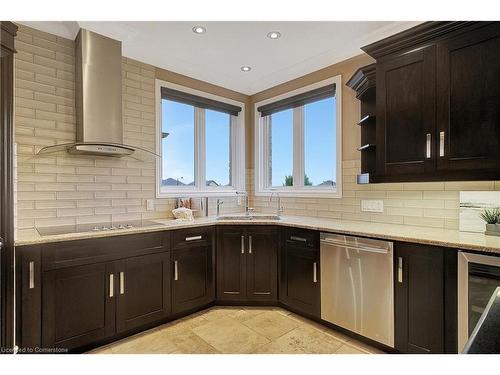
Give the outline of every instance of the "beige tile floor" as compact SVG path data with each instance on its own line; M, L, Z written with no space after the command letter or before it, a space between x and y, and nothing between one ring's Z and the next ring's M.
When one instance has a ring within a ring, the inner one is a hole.
M215 353L230 354L234 353L247 354L253 353L270 354L367 354L383 352L312 321L280 308L232 307L214 307L113 343L89 352L97 354L145 354L149 353L194 354L204 354Z

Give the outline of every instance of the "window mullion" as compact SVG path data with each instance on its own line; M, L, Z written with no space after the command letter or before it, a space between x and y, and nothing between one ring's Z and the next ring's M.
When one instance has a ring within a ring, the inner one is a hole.
M195 185L196 189L201 190L205 189L206 171L206 154L205 119L205 109L199 108L195 108L195 177Z
M271 175L272 171L271 166L272 157L271 138L271 130L272 116L266 116L261 118L261 124L262 134L258 142L258 147L261 148L263 157L262 158L262 165L259 178L261 182L261 188L266 189L270 188L272 184L271 181Z
M302 188L304 185L304 139L304 107L300 106L293 109L293 188Z

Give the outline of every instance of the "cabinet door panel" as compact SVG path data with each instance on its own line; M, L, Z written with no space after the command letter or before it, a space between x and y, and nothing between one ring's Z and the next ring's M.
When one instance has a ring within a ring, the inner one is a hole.
M277 232L276 228L269 227L255 228L251 227L247 230L248 250L246 255L247 291L247 295L248 299L259 300L276 300L277 296Z
M377 132L376 136L377 174L399 175L430 172L434 170L435 154L432 150L432 145L435 141L435 46L430 46L413 52L381 62L377 64ZM430 136L430 146L427 145ZM430 154L426 152L429 146Z
M212 246L193 246L193 247L180 250L175 250L172 254L173 271L172 286L172 303L173 313L179 313L203 306L214 300L214 280L213 265L214 259Z
M218 227L217 238L217 299L222 300L243 300L246 296L246 276L245 278L246 244L243 227L224 226Z
M444 353L444 264L443 249L435 247L408 243L396 243L395 258L395 345L397 349L405 353ZM400 282L398 278L398 270L401 257L403 278Z
M170 313L170 252L166 252L157 254L130 258L117 263L117 310L116 319L118 332L126 331L150 323L166 318Z
M281 251L280 293L280 301L289 306L295 309L316 317L320 318L320 283L319 250L313 250L305 248L291 247L283 247ZM316 264L316 283L314 279L314 268Z
M45 272L43 278L42 342L44 347L54 347L72 349L80 347L110 336L115 333L115 300L112 296L116 292L110 293L110 275L112 271L110 264L95 264Z
M41 335L42 331L42 323L41 319L42 315L41 308L42 281L40 248L38 246L16 247L17 282L18 284L17 304L16 308L17 312L16 329L17 344L21 349L26 348L30 348L41 347L42 341Z
M439 132L444 132L444 155L438 157L438 168L442 170L492 169L500 167L500 106L498 102L500 95L500 26L497 22L438 44L438 122Z

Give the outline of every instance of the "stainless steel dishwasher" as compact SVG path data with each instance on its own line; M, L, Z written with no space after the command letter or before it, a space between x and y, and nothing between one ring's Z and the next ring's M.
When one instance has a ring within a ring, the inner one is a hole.
M321 291L321 315L322 319L394 348L394 303L393 280L393 242L326 233L321 233L320 237Z

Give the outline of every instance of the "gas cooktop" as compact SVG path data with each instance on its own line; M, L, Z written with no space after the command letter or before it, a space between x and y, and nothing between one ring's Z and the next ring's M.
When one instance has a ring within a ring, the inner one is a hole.
M85 224L69 225L46 227L37 227L36 229L41 236L45 236L67 234L74 233L97 232L117 231L126 229L137 228L141 228L158 225L158 223L146 220L138 220L136 221L128 221L113 223L97 223Z

